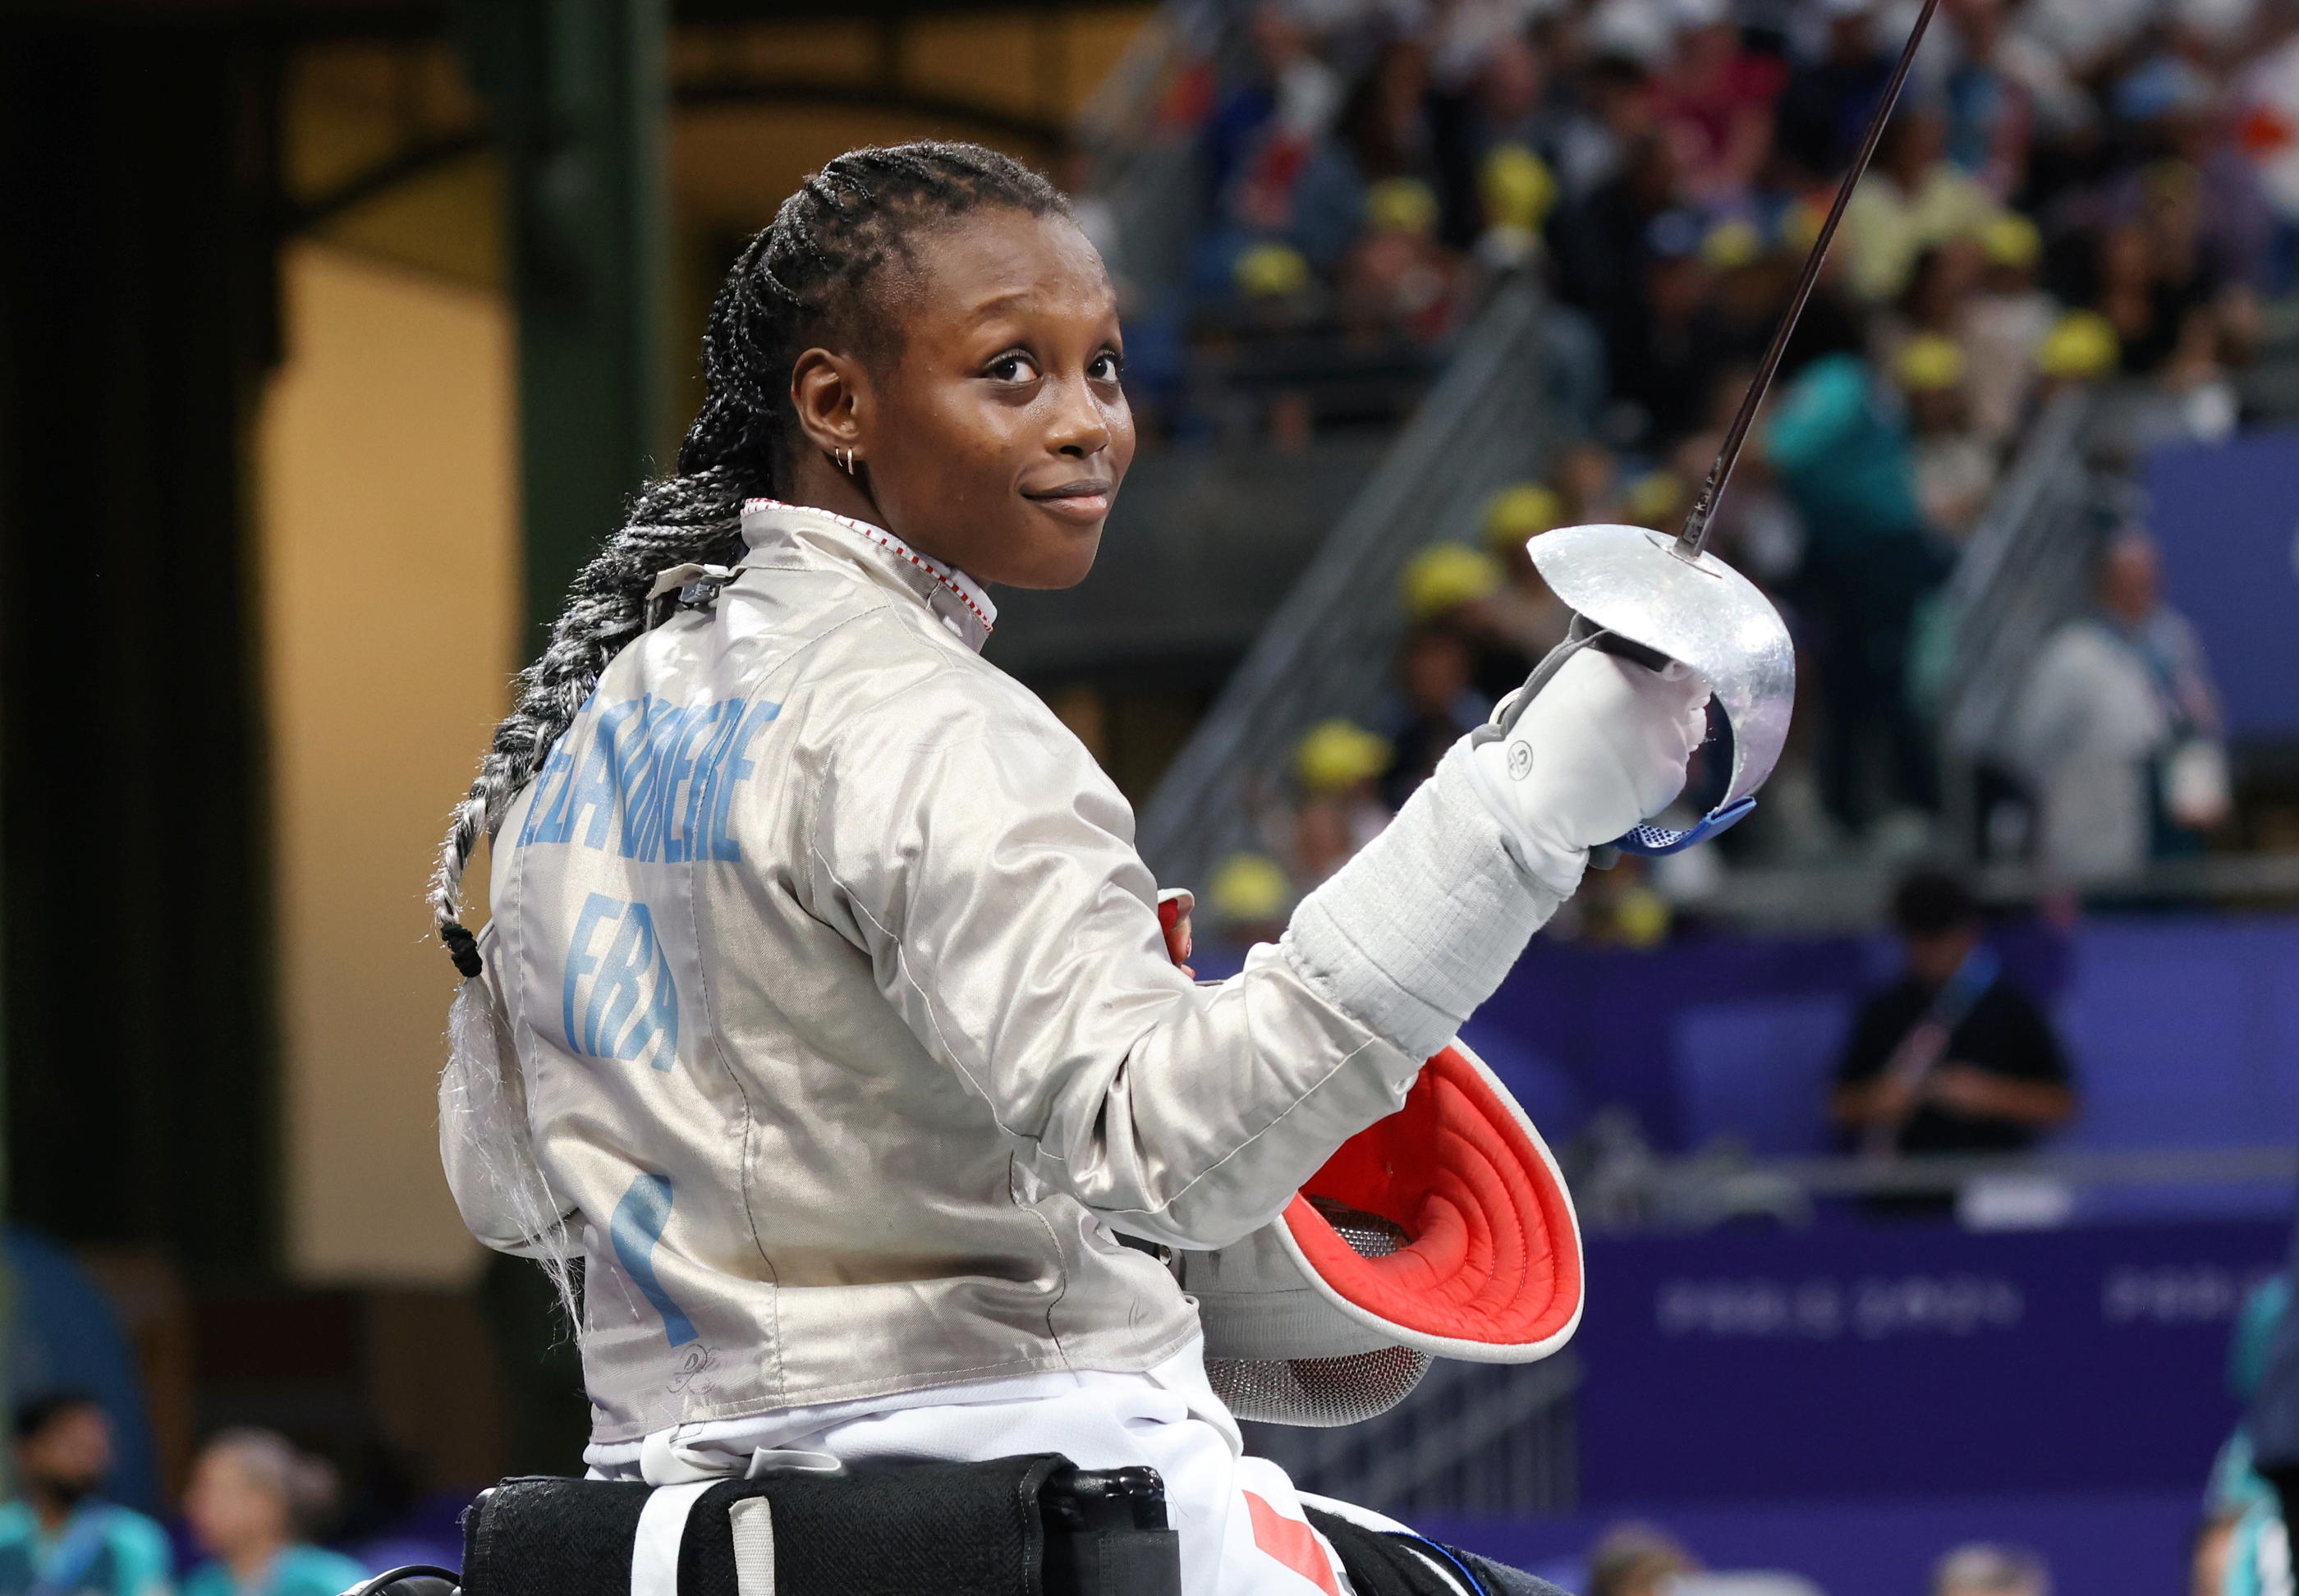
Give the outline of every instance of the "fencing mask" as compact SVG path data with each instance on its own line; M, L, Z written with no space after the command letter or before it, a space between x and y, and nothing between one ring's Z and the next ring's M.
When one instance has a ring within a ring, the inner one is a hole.
M1344 1425L1388 1409L1412 1390L1432 1355L1481 1362L1532 1362L1559 1350L1577 1327L1582 1307L1581 1252L1571 1198L1549 1151L1516 1102L1483 1062L1457 1040L1427 1061L1400 1110L1351 1138L1305 1185L1276 1221L1228 1248L1175 1256L1180 1284L1199 1301L1210 1379L1238 1417L1305 1426Z

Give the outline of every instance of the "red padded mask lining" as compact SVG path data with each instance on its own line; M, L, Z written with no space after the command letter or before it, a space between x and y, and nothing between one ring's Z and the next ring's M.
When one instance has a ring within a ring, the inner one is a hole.
M1498 1346L1542 1342L1570 1324L1581 1295L1581 1260L1566 1198L1530 1136L1466 1060L1449 1047L1429 1060L1400 1110L1352 1138L1314 1176L1284 1212L1289 1229L1312 1266L1339 1296L1389 1322L1422 1334ZM1321 1196L1390 1219L1412 1240L1388 1257L1365 1258L1354 1251L1305 1199Z

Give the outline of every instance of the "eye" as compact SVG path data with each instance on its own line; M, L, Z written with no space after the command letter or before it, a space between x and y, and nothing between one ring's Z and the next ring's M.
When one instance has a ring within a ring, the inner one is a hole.
M1091 379L1098 382L1116 383L1122 379L1124 370L1124 358L1113 350L1105 350L1097 355L1090 366L1088 373Z
M985 374L995 380L1018 384L1035 380L1040 375L1036 362L1030 355L1018 352L1010 352L995 358L985 370Z

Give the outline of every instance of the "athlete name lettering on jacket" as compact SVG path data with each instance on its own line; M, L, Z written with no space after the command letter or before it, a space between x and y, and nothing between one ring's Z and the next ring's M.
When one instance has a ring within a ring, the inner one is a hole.
M679 1020L676 990L648 906L593 892L581 910L567 952L562 986L562 1027L568 1047L577 1054L630 1061L648 1059L655 1069L668 1071L676 1062Z
M644 862L682 862L698 860L740 860L741 848L729 826L735 788L755 770L748 751L759 732L779 715L780 704L735 698L693 705L676 705L651 695L600 708L591 719L587 736L564 738L547 760L518 844L573 843L594 850L614 846L625 858Z

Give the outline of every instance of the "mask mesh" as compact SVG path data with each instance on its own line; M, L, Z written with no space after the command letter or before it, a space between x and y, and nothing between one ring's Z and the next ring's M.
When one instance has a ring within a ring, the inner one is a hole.
M1401 1346L1334 1358L1283 1359L1207 1359L1207 1372L1212 1387L1239 1419L1307 1427L1337 1427L1373 1417L1396 1406L1419 1384L1431 1361L1429 1354ZM1385 1257L1403 1248L1410 1240L1402 1228L1388 1219L1313 1196L1308 1201L1355 1251L1364 1257Z

